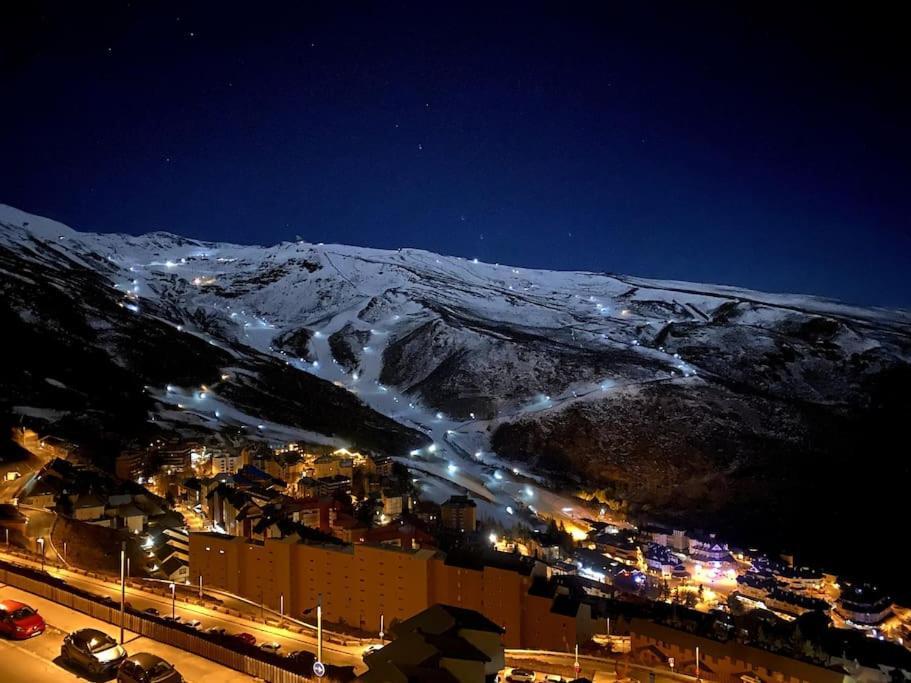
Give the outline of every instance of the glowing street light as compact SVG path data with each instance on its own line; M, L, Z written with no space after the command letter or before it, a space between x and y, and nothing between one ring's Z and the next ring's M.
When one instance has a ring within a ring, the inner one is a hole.
M120 644L123 645L124 641L124 630L125 608L125 572L126 562L125 558L126 554L126 543L124 540L121 544L121 551L120 555L121 563L121 589L120 612Z
M41 571L43 572L45 568L45 549L44 551L45 543L45 539L42 537L40 537L36 540L40 547L41 561Z

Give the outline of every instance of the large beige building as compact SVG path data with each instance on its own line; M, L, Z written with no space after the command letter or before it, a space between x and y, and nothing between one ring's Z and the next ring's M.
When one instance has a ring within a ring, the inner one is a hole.
M444 555L432 550L404 550L388 546L356 545L319 545L303 543L293 537L255 542L248 539L212 533L194 533L190 535L190 582L196 584L201 574L204 584L219 587L278 610L283 597L287 615L300 616L322 597L324 619L330 622L343 623L368 631L379 630L381 614L387 625L404 620L431 606L440 603L477 610L505 629L504 641L507 647L532 647L567 651L590 637L592 625L586 604L570 615L556 608L554 598L529 592L538 571L530 566L524 570L487 566L470 568L448 564Z

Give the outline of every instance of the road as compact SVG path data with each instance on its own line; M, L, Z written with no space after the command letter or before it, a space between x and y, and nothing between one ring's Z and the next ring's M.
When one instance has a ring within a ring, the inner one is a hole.
M0 585L0 599L13 599L32 605L45 619L49 626L43 635L24 641L15 641L0 639L0 651L14 655L3 657L2 680L35 683L84 680L82 676L60 662L59 655L64 636L73 630L90 627L99 629L116 638L118 634L113 626L29 593L6 585ZM148 652L155 654L174 664L189 683L234 683L254 681L251 677L174 647L168 646L128 631L125 636L125 647L129 653Z
M697 683L695 677L636 664L580 656L579 660L581 670L580 675L589 679L596 683L626 683L632 681L663 683ZM546 675L561 676L565 682L574 679L574 656L570 654L528 651L511 650L506 653L506 658L510 665L500 673L500 681L507 681L513 665L535 671L535 681L546 681Z
M281 652L286 653L297 649L316 653L316 636L309 633L298 633L288 629L253 621L214 610L206 606L183 602L178 591L178 599L173 604L174 612L184 620L197 619L202 622L202 629L214 627L223 628L230 633L246 632L254 636L258 642L273 641L281 644ZM100 595L109 597L119 604L120 588L119 583L86 576L56 567L46 566L47 571L52 575L66 580L69 585ZM359 673L365 669L362 657L365 646L360 645L344 646L323 640L323 659L327 663L343 666L354 666ZM156 608L163 616L172 614L172 601L170 597L128 586L126 590L126 601L136 609ZM35 568L40 567L40 562L25 559L0 552L0 558ZM224 600L226 606L235 609L254 611L254 607L237 600Z

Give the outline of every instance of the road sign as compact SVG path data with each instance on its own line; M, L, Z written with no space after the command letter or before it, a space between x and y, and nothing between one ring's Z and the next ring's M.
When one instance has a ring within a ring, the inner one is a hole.
M314 675L321 678L325 675L326 671L325 665L320 661L316 660L318 661L314 661L312 668Z

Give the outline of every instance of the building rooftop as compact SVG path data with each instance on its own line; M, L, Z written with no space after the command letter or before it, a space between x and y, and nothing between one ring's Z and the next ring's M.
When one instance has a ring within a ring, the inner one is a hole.
M91 493L84 493L79 495L74 504L74 508L78 509L82 508L97 507L104 507L105 503L101 498Z
M397 638L414 631L419 631L424 634L440 635L454 630L467 629L501 634L506 631L478 611L455 606L443 604L436 604L414 616L402 621L390 628Z
M446 501L442 505L443 508L448 507L469 507L473 508L476 507L476 503L470 496L464 495L453 495Z

